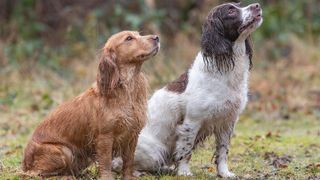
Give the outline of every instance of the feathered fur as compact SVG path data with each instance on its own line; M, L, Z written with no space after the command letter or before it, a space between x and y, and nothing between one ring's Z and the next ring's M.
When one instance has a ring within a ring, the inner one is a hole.
M122 173L124 179L132 179L132 168L135 148L139 134L145 123L146 117L146 100L147 96L146 79L140 69L143 62L156 54L159 48L159 38L153 35L145 36L141 36L136 32L128 31L124 31L110 37L103 49L98 69L97 81L88 90L76 97L60 105L45 118L36 129L33 134L25 149L22 165L22 169L31 175L47 176L66 175L77 175L92 163L96 161L98 162L101 178L106 179L113 179L111 171L111 165L112 155L114 152L122 156L124 163L124 167Z
M176 165L176 170L178 175L192 175L188 164L191 157L192 150L209 135L214 134L216 141L216 161L218 174L223 177L231 177L236 176L228 170L227 161L227 154L231 136L236 123L240 114L244 109L247 101L249 70L252 65L251 61L252 55L252 49L248 38L251 33L260 26L262 21L260 4L252 4L246 7L241 7L237 4L227 3L214 8L209 14L203 26L200 46L201 50L197 55L190 69L177 80L169 84L165 87L156 91L148 102L148 120L139 137L135 157L135 169L141 171L160 172L167 169L172 165ZM120 160L114 160L114 165L121 165Z

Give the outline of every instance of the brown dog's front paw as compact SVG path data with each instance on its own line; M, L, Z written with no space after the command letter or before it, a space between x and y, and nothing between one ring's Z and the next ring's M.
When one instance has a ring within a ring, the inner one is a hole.
M123 180L137 180L137 178L133 176L125 176L124 175Z
M102 176L98 179L103 180L114 180L114 179L112 175L100 175Z

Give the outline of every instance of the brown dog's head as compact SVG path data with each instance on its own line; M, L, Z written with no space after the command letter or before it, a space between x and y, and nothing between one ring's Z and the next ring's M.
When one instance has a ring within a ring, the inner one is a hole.
M97 82L98 87L101 95L105 95L113 89L119 84L120 78L123 71L128 71L128 68L134 68L139 71L143 62L153 56L156 55L160 48L159 37L155 35L151 35L141 36L138 32L132 31L122 31L110 37L106 43L103 49L100 61Z

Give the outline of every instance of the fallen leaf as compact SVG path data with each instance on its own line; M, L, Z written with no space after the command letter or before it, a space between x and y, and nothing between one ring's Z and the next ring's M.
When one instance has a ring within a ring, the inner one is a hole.
M266 135L267 139L268 138L272 137L272 132L270 130Z
M276 168L287 168L289 163L292 161L292 156L284 155L285 156L277 157L277 158L273 160L272 165Z
M273 152L266 152L264 155L264 159L266 160L270 160L274 158L277 158L279 156Z
M264 159L269 161L270 163L270 165L274 166L276 168L287 168L289 163L292 161L292 156L286 155L280 156L273 152L266 152L264 155Z
M208 167L208 172L212 173L215 172L215 168L213 167Z

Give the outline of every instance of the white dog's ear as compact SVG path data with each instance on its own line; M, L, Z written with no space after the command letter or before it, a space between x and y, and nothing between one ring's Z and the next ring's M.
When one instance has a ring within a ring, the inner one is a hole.
M210 64L214 61L216 63L214 63L217 69L221 72L228 71L228 70L233 68L234 66L233 55L233 51L232 47L233 43L228 39L224 37L224 29L223 25L221 21L216 15L212 14L213 15L209 15L207 20L206 21L203 25L202 29L201 44L202 53L205 60L208 64Z
M250 68L251 69L253 65L252 60L253 52L252 43L251 36L249 36L245 41L246 53L249 58L249 62Z
M97 81L98 88L101 95L106 95L110 93L110 91L117 87L119 85L120 77L119 71L116 60L116 56L114 52L109 49L105 49L100 58L99 68L98 72Z

